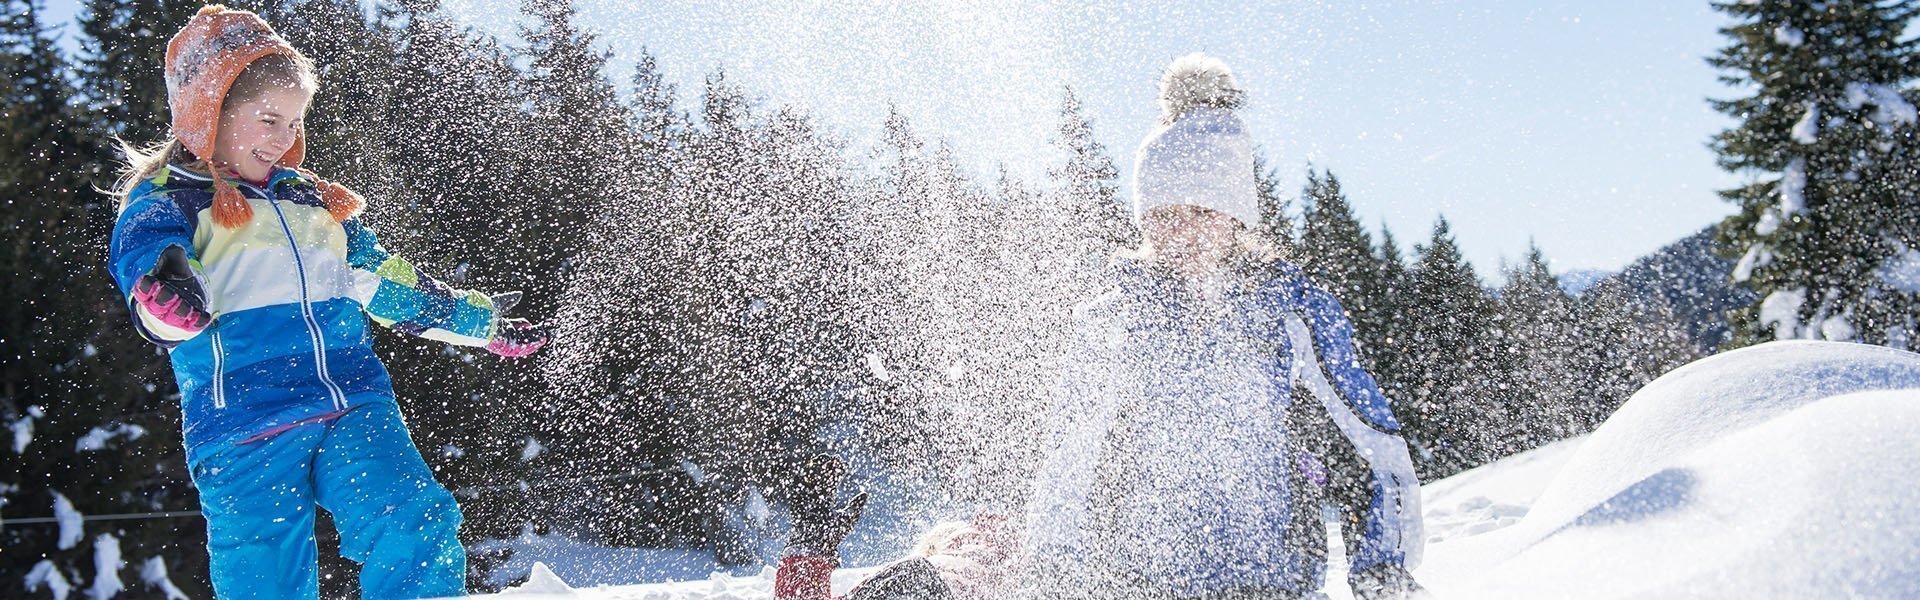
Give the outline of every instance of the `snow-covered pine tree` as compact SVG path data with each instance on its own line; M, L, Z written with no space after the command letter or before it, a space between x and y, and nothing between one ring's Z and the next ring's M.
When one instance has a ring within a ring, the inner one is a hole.
M1407 375L1408 362L1406 357L1410 330L1406 316L1415 308L1412 299L1412 276L1402 255L1400 246L1384 221L1380 228L1380 240L1374 257L1378 268L1377 281L1379 285L1374 307L1382 317L1369 343L1373 349L1373 373L1382 390L1392 402L1396 411L1405 410L1410 399Z
M642 47L636 61L631 81L632 91L627 102L630 114L634 119L629 147L638 173L653 178L664 178L672 169L671 159L676 157L674 150L684 147L690 127L687 115L677 107L677 86L668 81L649 48Z
M494 289L518 289L528 293L517 313L541 321L558 312L558 300L575 275L588 230L607 219L617 198L634 192L636 181L628 152L631 120L605 70L611 54L601 48L596 35L582 28L572 0L524 0L520 11L529 18L519 31L524 44L513 52L517 63L524 65L518 99L525 111L524 122L503 148L525 161L511 176L519 202L485 204L496 220L490 232L477 237L495 246L479 273L492 279ZM626 504L613 496L635 483L619 476L644 462L631 455L637 415L571 399L552 390L531 365L498 362L486 370L487 388L512 393L525 408L542 414L533 435L547 449L532 467L541 478L614 477L567 488L567 495L622 510ZM594 525L612 527L627 524L618 511L596 515ZM539 356L539 361L563 360L559 348Z
M980 280L985 291L983 313L977 324L982 352L976 367L980 374L968 381L985 406L985 418L1001 423L989 440L998 446L981 458L977 472L984 492L976 498L982 504L1011 506L1024 501L1025 485L1038 463L1040 423L1029 415L1040 414L1049 399L1043 392L1057 375L1059 357L1065 352L1073 305L1084 298L1084 293L1057 265L1077 262L1037 250L1055 241L1058 205L1002 168L988 204L986 238L980 241L985 271Z
M762 223L755 210L756 194L768 185L755 145L758 127L744 92L720 71L706 77L698 110L700 124L685 136L685 148L672 159L675 172L654 216L621 214L602 226L631 227L634 219L655 219L656 240L632 239L632 248L647 248L648 264L638 264L617 283L651 280L652 298L634 298L654 304L653 322L609 323L604 335L630 335L661 344L649 350L625 345L625 349L661 353L662 364L636 378L632 403L610 415L604 409L582 411L582 419L602 419L601 427L624 427L661 433L624 433L609 442L637 438L648 441L653 457L634 457L647 464L691 465L695 478L648 493L666 498L660 513L668 544L707 548L723 561L743 561L746 548L724 517L750 477L749 460L732 454L762 452L768 447L767 414L759 413L758 356L746 329L755 297L751 259L757 249L747 230ZM588 350L620 361L616 348ZM592 286L592 279L580 279L575 285ZM605 526L616 531L622 524L609 521ZM595 288L587 286L581 293L591 297Z
M674 324L686 321L677 317L672 286L686 282L693 261L673 260L682 223L671 217L689 195L680 188L687 179L680 174L693 133L688 117L677 108L677 87L667 82L654 57L643 48L632 77L633 91L626 101L632 120L623 152L633 167L634 188L604 198L603 215L579 232L583 239L575 273L562 294L554 320L557 343L592 351L558 353L540 362L548 380L582 397L599 398L615 406L632 406L656 400L663 388Z
M1502 393L1504 366L1494 350L1500 343L1497 305L1459 249L1445 217L1437 220L1428 243L1416 247L1417 256L1412 273L1411 307L1402 316L1408 323L1408 338L1404 358L1410 390L1404 425L1416 448L1423 478L1440 478L1498 457L1513 433Z
M1048 175L1058 187L1055 192L1067 219L1066 239L1073 241L1076 247L1069 251L1092 264L1080 266L1080 270L1095 274L1114 251L1139 245L1138 234L1118 197L1118 170L1105 148L1094 136L1091 122L1084 113L1081 101L1069 86L1064 91L1060 113L1061 119L1052 142L1055 149L1065 155L1065 160L1049 169Z
M732 166L706 165L700 172L722 175L712 183L736 185L742 195L724 224L728 228L721 254L738 287L722 305L736 309L723 324L734 348L725 365L739 378L739 396L733 399L731 428L718 431L704 450L718 474L757 489L780 484L819 446L817 437L825 399L855 364L844 322L834 316L845 308L846 232L829 226L842 221L853 206L835 147L817 132L810 118L795 108L781 108L765 119L750 119L740 149L744 160ZM765 558L757 553L756 530L736 518L715 542L723 562L741 564ZM727 509L739 513L746 495Z
M523 0L522 12L533 19L520 30L526 45L517 52L526 67L521 98L529 111L526 124L512 148L524 156L528 164L515 177L519 185L541 191L521 207L501 207L510 222L493 233L509 238L517 249L510 268L501 272L526 282L522 311L536 315L550 314L580 247L579 232L606 212L604 200L633 190L635 171L623 149L630 143L629 117L604 69L612 54L598 47L597 36L579 27L573 0Z
M90 113L96 117L102 135L120 135L128 141L141 144L157 142L164 138L169 129L169 114L162 68L166 46L172 33L189 20L205 2L198 0L86 0L86 9L79 19L83 56L80 62L80 79Z
M1288 214L1291 210L1291 199L1281 192L1277 168L1271 166L1264 153L1255 152L1256 193L1259 203L1261 221L1255 229L1254 233L1276 250L1285 254L1295 246L1292 218Z
M396 37L387 112L378 117L383 144L391 149L390 180L382 185L391 195L369 201L368 219L379 230L383 244L440 275L461 278L491 266L490 256L476 256L474 250L499 246L492 232L506 216L495 211L473 209L531 195L514 175L525 165L513 144L521 137L520 127L526 120L520 109L521 75L497 40L467 31L438 10L435 0L408 0L381 12L382 27ZM489 240L484 246L473 240Z
M1691 340L1671 304L1666 298L1639 290L1629 281L1616 277L1604 280L1581 294L1574 303L1573 312L1577 317L1579 345L1574 347L1584 395L1576 413L1580 420L1578 433L1589 431L1606 419L1635 393L1654 379L1701 357L1701 351Z
M1910 0L1831 0L1820 2L1789 0L1748 0L1713 4L1737 22L1721 30L1732 42L1709 59L1726 83L1755 90L1749 97L1711 101L1715 109L1741 120L1738 125L1717 135L1712 143L1723 168L1754 178L1751 183L1721 193L1740 210L1721 225L1720 240L1726 253L1740 258L1731 277L1755 289L1760 300L1733 315L1737 344L1791 338L1844 340L1916 348L1915 321L1920 312L1920 255L1915 255L1917 208L1913 174L1920 161L1909 145L1916 126L1916 110L1908 87L1920 74L1920 41L1904 37L1907 26L1920 11L1920 4Z
M1002 374L1038 390L1066 347L1072 306L1095 292L1116 252L1140 245L1139 234L1128 210L1118 196L1118 170L1104 145L1099 143L1079 97L1070 87L1064 88L1059 121L1050 143L1063 158L1048 168L1051 191L1035 199L1047 204L1025 208L1032 213L1013 218L1034 225L1010 230L1018 238L1003 240L1012 255L1023 255L1032 268L1023 279L1006 281L1000 289L1026 298L1003 306L998 314L984 316L1001 319L1015 327L1006 333L1008 342L1028 347L1027 361L1014 366L1017 373ZM1014 391L1002 403L1035 402L1036 395ZM1002 405L1004 410L1015 411L1016 406ZM1001 453L1014 451L1009 444Z
M1539 245L1531 243L1522 263L1508 267L1499 300L1506 327L1506 348L1516 354L1513 366L1515 429L1522 437L1512 451L1519 451L1582 432L1584 423L1580 410L1590 399L1591 392L1583 382L1578 360L1580 347L1593 342L1581 339L1573 308L1573 301L1550 271Z
M926 358L933 384L928 390L929 414L920 458L957 501L971 503L1006 502L1003 492L1025 482L1011 477L1022 466L1004 463L1004 445L1020 432L1006 424L1016 413L1006 411L1008 404L1021 399L986 396L984 382L1015 374L988 370L1009 341L1005 332L981 324L996 321L1025 326L1025 315L1011 313L1003 299L1008 290L996 285L1009 283L997 273L992 258L1000 250L992 247L995 211L987 195L962 174L949 146L943 142L929 165L933 183L925 200L931 232L926 259L932 295L917 301L933 308L932 320L921 329L931 343ZM1069 276L1061 280L1077 287L1090 280L1111 253L1111 224L1091 229L1084 221L1089 205L1066 205L1067 210L1081 214L1058 234L1069 250ZM1008 431L1008 440L977 433L999 428ZM950 469L955 464L978 465L970 469ZM1018 334L1043 335L1029 329Z
M918 325L933 317L924 302L930 295L917 271L922 265L920 240L927 238L923 210L930 178L925 144L897 108L891 109L882 127L882 143L873 156L879 172L861 187L865 201L850 223L862 261L855 271L854 296L859 299L853 319L857 328L861 365L865 371L856 390L858 402L854 413L870 425L871 441L885 459L905 461L912 456L917 427L925 426L926 416L918 413L926 396L927 377L921 364L928 342Z
M694 287L708 280L703 271L714 263L690 259L689 245L706 239L693 233L705 225L686 216L698 200L687 167L697 132L678 104L676 86L667 82L654 57L643 49L636 63L627 104L631 119L623 152L632 169L634 187L604 198L602 217L584 225L580 255L555 313L556 345L567 349L544 356L540 368L559 394L592 400L608 422L592 446L607 459L632 467L678 471L690 441L710 439L702 424L684 419L694 392L710 379L686 349L706 347L696 333L708 299ZM712 509L698 503L696 478L672 475L631 479L595 490L587 519L604 543L621 546L659 547L700 544L705 534L690 513Z
M392 99L397 36L387 23L376 21L357 0L305 0L279 5L263 16L295 47L314 60L320 71L320 86L304 119L308 146L312 150L302 166L351 187L365 197L384 199L391 195L387 187L393 179L391 148L386 142L384 118L396 112L387 104Z
M1370 288L1374 262L1371 236L1362 227L1341 187L1338 177L1330 171L1315 172L1310 169L1302 194L1303 217L1297 257L1301 266L1345 304L1348 311L1357 315L1366 312L1361 300L1362 294Z
M1384 313L1379 309L1384 289L1379 279L1381 271L1370 235L1361 224L1336 175L1329 170L1317 174L1310 169L1302 194L1303 214L1301 231L1296 250L1292 254L1302 268L1337 297L1354 322L1362 356L1370 367L1375 364L1377 350L1387 323L1398 316Z
M797 108L783 107L767 122L761 152L772 177L755 202L763 209L752 233L758 237L757 258L763 263L747 310L763 356L774 359L762 366L769 392L760 399L771 404L768 410L782 415L775 426L781 446L767 458L793 461L784 465L774 459L760 467L759 475L770 480L808 457L806 444L814 440L826 392L842 388L859 364L848 320L853 300L846 295L855 262L852 233L843 227L858 207L837 142L821 132L811 116Z
M0 253L0 269L8 276L0 291L9 307L0 327L6 358L0 361L0 468L0 502L9 518L55 516L56 492L82 515L190 510L196 506L182 458L172 376L161 353L129 330L125 303L105 272L101 255L117 211L115 202L92 187L107 184L117 152L74 81L75 61L61 52L56 24L46 21L45 4L37 0L0 1L0 199L0 230L9 242ZM119 580L130 572L102 573L95 569L96 541L107 536L136 561L156 557L193 573L206 559L192 542L204 535L204 525L189 519L141 519L75 524L68 544L61 541L65 524L8 523L0 532L0 584L20 592L21 576L42 561L75 585ZM190 576L177 579L182 588L204 592L205 585ZM84 61L79 82L103 81ZM116 12L117 22L157 27ZM130 7L101 5L94 8L131 11Z
M861 322L874 334L862 356L865 368L860 420L867 424L882 455L899 471L950 482L957 473L940 471L956 453L973 451L958 440L956 426L979 416L970 379L979 377L987 337L980 326L991 290L982 285L988 251L982 239L962 229L991 222L992 206L963 178L945 145L923 140L906 116L895 110L884 123L879 176L856 219L866 273L860 279L870 298L859 308Z
M1118 170L1106 147L1097 141L1093 124L1085 114L1081 100L1071 88L1064 88L1059 122L1050 141L1059 158L1048 168L1046 184L1053 189L1042 195L1027 195L1003 173L1000 191L1011 212L1003 223L1005 238L982 242L982 251L998 253L1005 259L1019 258L1025 263L1012 270L1021 276L1004 282L1007 296L1020 296L1018 310L1009 305L998 315L1024 330L1014 335L1022 343L1032 345L1034 364L1025 365L1027 369L1045 369L1064 348L1062 344L1072 306L1093 293L1116 252L1139 246L1139 235L1126 206L1118 196Z

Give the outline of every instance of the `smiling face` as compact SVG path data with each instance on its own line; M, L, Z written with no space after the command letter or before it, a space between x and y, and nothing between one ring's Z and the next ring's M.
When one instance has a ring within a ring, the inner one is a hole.
M298 88L274 87L257 92L254 98L246 99L230 96L223 110L218 129L214 161L250 181L266 181L274 164L291 149L298 138L305 114L312 97L312 91Z
M1141 218L1141 232L1154 258L1184 276L1199 277L1217 271L1238 248L1238 235L1242 227L1239 221L1221 212L1201 207L1188 205L1157 206L1147 211Z

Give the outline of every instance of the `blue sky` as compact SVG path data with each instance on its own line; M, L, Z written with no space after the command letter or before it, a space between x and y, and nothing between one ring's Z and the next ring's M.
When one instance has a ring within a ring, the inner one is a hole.
M1487 279L1535 238L1558 270L1613 269L1718 220L1733 210L1713 193L1740 180L1716 168L1705 141L1731 121L1708 108L1705 98L1732 96L1702 59L1723 43L1716 29L1726 21L1703 0L1396 2L1113 2L965 0L879 3L800 0L750 2L577 0L585 24L615 55L614 78L624 83L640 46L652 50L691 106L704 75L719 67L767 105L803 105L858 153L875 145L887 106L899 106L927 136L942 139L983 183L1003 164L1016 174L1037 179L1053 157L1046 145L1065 84L1082 95L1099 136L1129 178L1133 151L1156 119L1155 83L1160 67L1179 54L1201 50L1226 60L1252 95L1243 115L1291 190L1297 190L1309 162L1337 173L1369 228L1390 227L1405 247L1426 240L1436 215L1446 214L1469 258ZM517 21L517 0L443 0L443 9L478 28L508 37ZM55 17L74 12L76 0L51 5Z

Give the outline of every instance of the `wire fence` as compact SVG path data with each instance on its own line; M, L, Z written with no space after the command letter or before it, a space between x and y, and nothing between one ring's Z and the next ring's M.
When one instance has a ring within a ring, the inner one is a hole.
M472 498L480 495L509 491L524 491L540 488L624 480L686 472L683 468L668 467L664 468L641 469L609 474L527 481L485 486L468 486L449 490L457 496ZM79 517L84 521L104 521L182 518L199 518L203 515L197 510L159 511L154 512L87 515ZM0 518L0 527L20 525L58 524L62 520L58 517L26 517L22 518Z
M79 518L84 521L136 520L191 517L201 517L200 511L167 511L163 512L133 513L90 515L84 515ZM27 518L8 518L0 519L0 526L59 523L61 519L57 517L29 517Z

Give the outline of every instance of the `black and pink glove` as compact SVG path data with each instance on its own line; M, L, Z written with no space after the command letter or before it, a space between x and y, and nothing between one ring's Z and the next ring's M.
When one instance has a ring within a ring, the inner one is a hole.
M535 325L523 319L502 319L496 325L491 341L486 347L489 352L502 357L511 358L525 357L537 351L549 342L550 337L544 327Z
M213 320L207 306L205 291L195 275L183 249L179 246L169 246L161 255L152 271L139 277L133 285L132 300L146 316L163 324L173 331L150 331L155 335L168 341L177 342L192 338L207 328Z
M551 336L544 327L535 325L523 319L500 318L496 324L493 336L486 347L489 352L502 357L511 358L525 357L537 351L549 342ZM498 294L491 297L496 315L504 315L517 305L522 297L522 293L516 291Z

